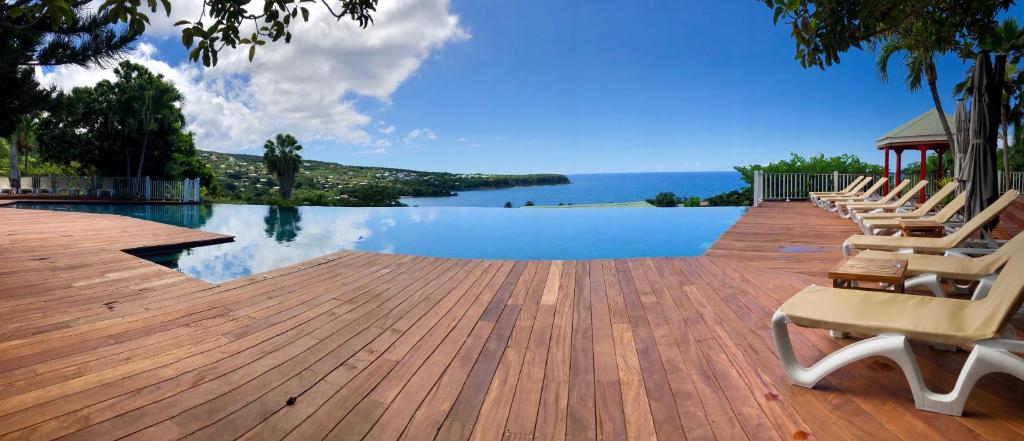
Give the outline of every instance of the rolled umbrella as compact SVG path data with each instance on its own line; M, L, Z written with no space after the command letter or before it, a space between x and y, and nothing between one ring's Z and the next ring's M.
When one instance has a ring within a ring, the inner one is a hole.
M998 195L996 168L996 143L999 120L999 110L1002 97L1001 78L1004 72L997 63L994 68L987 52L982 52L978 57L972 77L972 86L970 117L970 137L964 163L967 199L964 209L965 221L969 221L988 206ZM985 228L991 232L997 220Z
M954 119L955 131L953 151L954 157L954 177L960 184L960 190L962 191L967 181L965 168L966 158L968 151L970 140L970 115L966 101L962 99L957 102Z
M11 188L16 189L20 189L20 175L17 151L14 142L8 143L9 152L9 173L8 177Z

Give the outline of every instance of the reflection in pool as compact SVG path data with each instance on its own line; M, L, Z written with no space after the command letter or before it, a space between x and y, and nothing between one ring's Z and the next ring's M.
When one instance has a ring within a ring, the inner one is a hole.
M95 212L118 214L236 236L234 242L195 248L148 258L162 262L188 275L213 282L220 282L284 266L344 249L443 257L497 259L578 259L701 255L746 209L737 207L655 209L629 208L518 209L454 207L386 208L286 207L217 204L196 206L115 204L46 204L18 203L15 207Z

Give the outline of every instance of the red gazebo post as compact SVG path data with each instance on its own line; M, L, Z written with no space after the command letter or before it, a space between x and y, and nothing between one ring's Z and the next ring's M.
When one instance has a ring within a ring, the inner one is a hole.
M889 168L889 154L890 150L888 146L884 146L884 177L888 177L890 169ZM888 194L889 190L889 185L887 181L883 186L884 190L884 194Z
M920 163L920 180L926 180L926 158L928 149L928 145L922 145L918 147L920 151L921 156ZM923 187L920 191L919 200L920 203L924 203L925 199L925 190Z
M896 164L895 179L895 183L898 185L901 179L902 167L901 161L903 149L901 148L895 148L896 156Z

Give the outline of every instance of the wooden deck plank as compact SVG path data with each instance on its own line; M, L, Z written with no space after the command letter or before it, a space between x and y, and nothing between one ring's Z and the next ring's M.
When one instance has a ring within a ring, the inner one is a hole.
M457 260L344 251L218 285L195 280L130 255L123 250L227 240L223 236L117 216L0 208L0 253L0 405L0 438L139 439L403 439L773 439L1015 439L1024 435L1023 382L1004 376L987 377L977 385L962 419L916 411L903 377L888 361L862 361L832 375L814 390L792 387L778 365L767 324L773 309L803 286L820 281L840 257L839 243L856 230L852 224L804 203L772 203L750 210L701 257L551 262ZM964 361L963 353L939 353L920 346L921 369L937 389L950 387ZM850 343L817 331L795 328L791 334L800 357L807 362ZM1016 212L1004 218L1003 232L1019 231Z

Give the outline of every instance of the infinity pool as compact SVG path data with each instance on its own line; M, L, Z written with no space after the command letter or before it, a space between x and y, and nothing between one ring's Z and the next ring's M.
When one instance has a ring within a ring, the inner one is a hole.
M235 236L235 242L188 249L166 255L147 257L194 277L216 283L288 265L341 250L356 250L441 257L495 259L578 259L677 256L700 255L741 216L745 207L675 208L671 209L623 208L524 209L448 207L388 208L286 207L217 204L192 206L170 205L17 203L13 208L25 208L117 214Z

